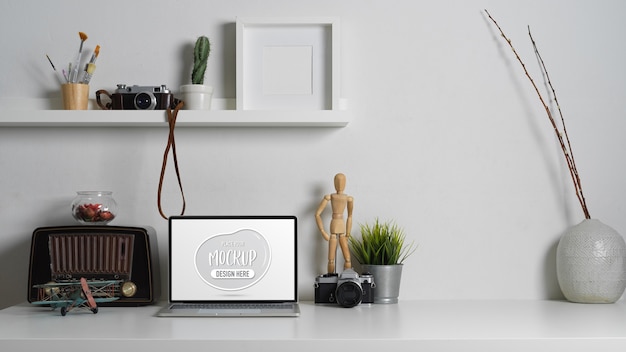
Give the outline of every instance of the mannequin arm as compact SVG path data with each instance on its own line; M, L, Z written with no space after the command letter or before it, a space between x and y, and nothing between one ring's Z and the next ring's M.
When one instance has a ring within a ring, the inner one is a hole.
M352 221L353 207L353 197L348 197L347 208L346 232L347 237L351 236Z
M326 207L327 204L330 199L330 195L326 195L323 199L318 207L318 208L315 215L317 225L323 237L326 241L329 241L330 237L328 233L325 231L323 222L321 216L322 213Z

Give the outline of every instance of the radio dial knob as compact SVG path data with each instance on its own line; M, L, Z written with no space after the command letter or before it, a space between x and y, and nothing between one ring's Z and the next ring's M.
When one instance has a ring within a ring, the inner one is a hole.
M132 282L128 281L123 283L121 288L121 292L124 297L132 297L136 294L137 290L137 286Z

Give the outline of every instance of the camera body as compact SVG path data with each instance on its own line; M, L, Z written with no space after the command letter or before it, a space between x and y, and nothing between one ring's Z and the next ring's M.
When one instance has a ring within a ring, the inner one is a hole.
M116 90L111 96L111 109L116 110L164 110L171 106L174 99L172 93L165 85L157 86L137 86L139 85L128 86L124 84L118 84Z
M370 274L364 274L360 275L352 269L346 269L340 274L332 273L318 276L315 280L315 303L336 303L343 307L348 308L353 307L361 303L374 303L373 293L375 288L374 277Z

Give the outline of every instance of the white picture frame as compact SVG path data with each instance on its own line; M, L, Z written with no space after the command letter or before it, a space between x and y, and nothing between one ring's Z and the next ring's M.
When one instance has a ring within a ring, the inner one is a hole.
M236 18L236 110L339 110L339 19L335 17L313 18Z

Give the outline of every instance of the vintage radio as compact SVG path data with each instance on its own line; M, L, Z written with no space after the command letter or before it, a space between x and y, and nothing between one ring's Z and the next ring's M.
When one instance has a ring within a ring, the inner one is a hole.
M116 301L98 304L102 306L139 306L152 304L157 301L160 289L158 252L156 234L151 227L81 226L45 227L37 228L33 234L31 245L29 277L28 282L28 302L38 301L36 285L52 282L75 282L83 278L90 280L120 280L114 289L114 296L119 297Z

